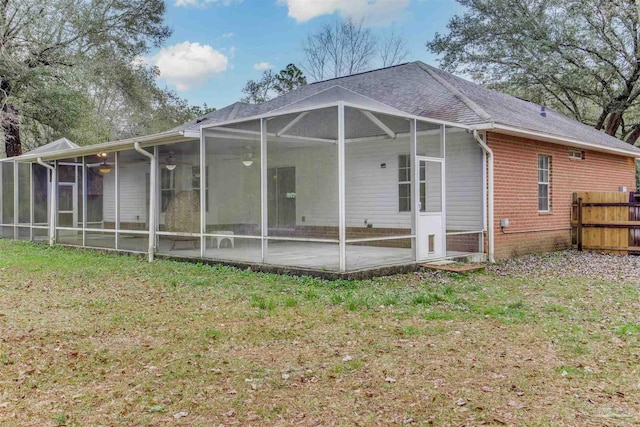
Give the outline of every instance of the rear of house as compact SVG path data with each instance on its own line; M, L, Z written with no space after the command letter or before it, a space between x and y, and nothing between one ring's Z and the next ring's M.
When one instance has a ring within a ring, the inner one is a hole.
M282 270L341 275L387 272L389 268L414 268L418 263L462 256L476 260L503 258L527 252L559 249L569 245L569 215L572 192L582 190L618 191L619 187L635 188L635 160L640 150L550 110L542 113L540 106L495 92L417 62L311 84L260 105L236 103L165 133L88 147L66 146L57 143L0 163L2 183L0 229L4 237L133 252L214 261Z

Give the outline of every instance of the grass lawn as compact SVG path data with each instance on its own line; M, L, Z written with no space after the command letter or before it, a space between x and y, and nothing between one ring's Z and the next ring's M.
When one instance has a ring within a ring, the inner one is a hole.
M628 426L640 424L640 261L634 258L565 252L527 257L466 276L428 272L361 281L329 281L254 273L233 268L161 261L150 264L139 258L0 240L0 425L33 426L187 425L194 426L243 425L409 425Z

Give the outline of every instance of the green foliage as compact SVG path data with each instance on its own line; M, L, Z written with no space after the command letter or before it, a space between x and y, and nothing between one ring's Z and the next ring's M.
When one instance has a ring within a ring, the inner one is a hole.
M438 34L426 44L430 51L442 56L441 65L451 71L455 70L472 75L475 79L510 93L559 110L581 121L634 144L640 135L640 51L637 47L640 35L639 14L634 0L535 0L457 0L466 10L451 19L448 25L449 34Z
M289 64L276 75L271 69L264 71L260 80L249 80L241 91L246 95L241 100L248 103L262 103L267 101L276 96L282 95L307 84L306 78L301 70L293 64Z
M35 0L29 1L9 0L0 3L0 88L0 123L8 148L21 150L21 141L30 149L64 135L77 143L83 145L167 130L189 120L202 111L191 107L173 92L156 85L157 70L149 67L139 60L153 46L159 46L170 36L170 29L164 24L165 2L161 0L143 0L117 1Z

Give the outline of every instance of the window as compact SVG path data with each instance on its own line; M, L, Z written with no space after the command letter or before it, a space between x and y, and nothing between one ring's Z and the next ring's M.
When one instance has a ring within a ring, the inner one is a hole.
M398 178L399 186L399 212L411 212L411 172L410 155L399 155L398 160L399 174Z
M412 210L411 179L411 159L410 155L399 155L398 160L399 170L399 212L409 212ZM426 212L426 194L427 190L426 185L426 172L424 164L421 164L419 181L420 185L420 192L421 212Z
M550 156L544 155L538 155L538 211L542 212L546 212L550 211Z
M192 190L195 191L199 199L200 195L200 166L192 166ZM205 184L206 188L205 195L205 209L207 213L209 210L209 202L208 179L208 173L209 167L208 169L208 165L205 169Z
M174 195L175 191L175 170L169 170L161 167L161 181L160 185L161 195L161 212L165 212L168 206Z
M570 148L569 151L569 158L573 160L584 160L584 151L576 149Z

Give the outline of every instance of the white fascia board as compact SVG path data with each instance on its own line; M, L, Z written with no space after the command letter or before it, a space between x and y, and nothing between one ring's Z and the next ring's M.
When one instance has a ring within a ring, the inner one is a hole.
M522 137L529 137L537 140L565 146L581 148L589 150L631 157L638 159L640 158L640 152L635 152L613 147L586 142L571 138L540 132L534 131L496 123L490 128L482 128L484 130L493 130L504 134ZM481 128L476 128L477 130L481 130Z
M50 153L40 153L31 155L27 154L20 158L20 161L31 162L35 162L39 156L44 160L54 160L72 157L78 157L95 154L101 151L121 151L127 149L132 149L137 141L143 147L180 142L185 142L190 140L199 138L199 136L189 137L185 135L183 131L173 131L115 141L92 145Z

